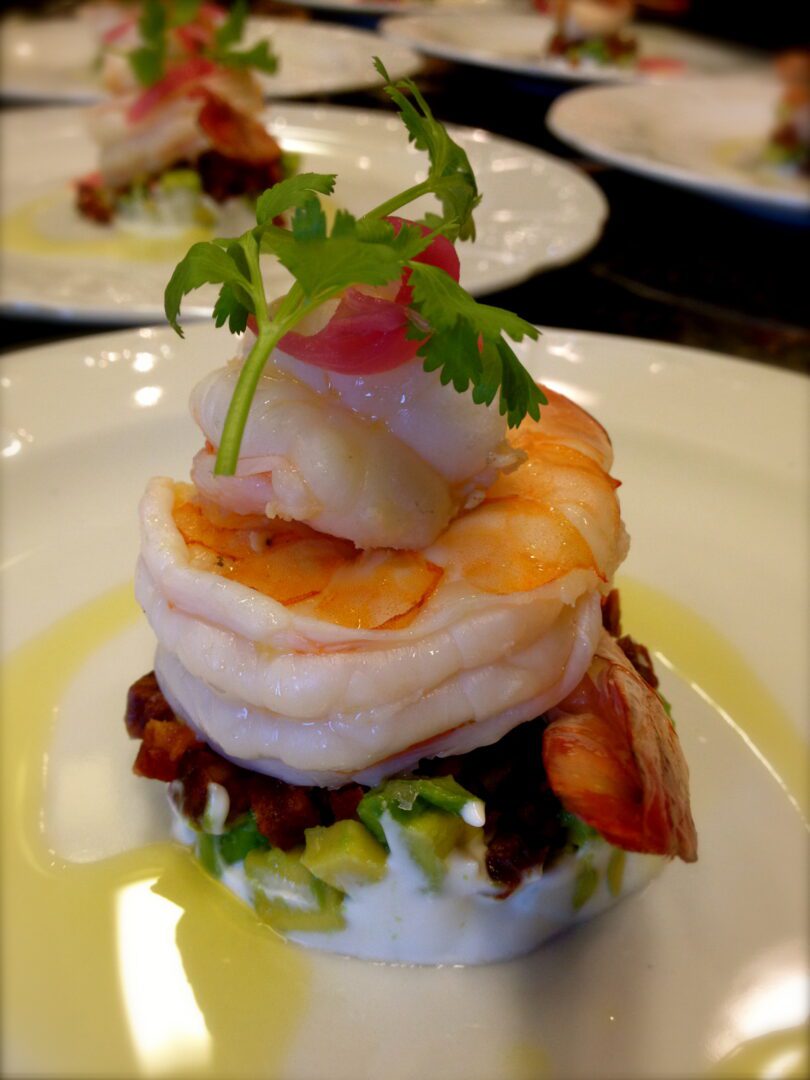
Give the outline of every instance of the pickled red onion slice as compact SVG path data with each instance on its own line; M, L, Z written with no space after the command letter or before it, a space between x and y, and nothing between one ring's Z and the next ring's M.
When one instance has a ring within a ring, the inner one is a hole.
M291 332L281 339L279 346L286 353L303 362L339 373L365 375L394 369L413 358L424 339L407 338L406 333L409 323L408 306L412 297L412 288L407 284L411 271L406 270L394 301L370 296L354 288L347 289L328 324L315 334L307 335ZM458 256L451 242L441 235L413 260L438 267L458 282L460 269ZM405 219L388 218L398 232ZM424 226L420 226L424 236L431 231Z

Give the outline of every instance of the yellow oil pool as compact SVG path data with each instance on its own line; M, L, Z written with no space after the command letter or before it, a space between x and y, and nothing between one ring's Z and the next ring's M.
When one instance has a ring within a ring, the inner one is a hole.
M45 849L40 829L48 739L62 696L74 675L96 650L141 618L128 584L71 613L9 658L2 682L2 890L3 1047L31 1048L31 1061L14 1059L17 1070L49 1075L116 1076L270 1077L285 1058L309 999L310 971L308 954L284 944L246 908L203 872L189 853L173 843L156 845L95 864L63 864ZM622 581L623 626L729 716L781 780L790 796L806 812L805 748L796 730L738 655L709 625L661 593L631 581ZM806 1047L798 1031L742 1048L723 1067L745 1066L744 1075L806 1075ZM510 1066L518 1076L546 1072L540 1051L522 1047ZM773 1049L794 1071L775 1073L757 1071ZM121 686L122 712L127 687Z

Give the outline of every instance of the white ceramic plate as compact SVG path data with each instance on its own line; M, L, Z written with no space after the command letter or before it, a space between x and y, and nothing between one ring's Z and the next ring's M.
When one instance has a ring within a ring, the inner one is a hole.
M765 163L761 157L774 124L780 89L773 78L750 76L680 82L675 88L653 85L583 88L555 101L547 116L548 126L558 138L602 161L663 181L761 209L778 209L810 215L810 181Z
M101 855L154 840L168 825L161 787L130 776L132 748L120 720L125 690L151 664L152 637L131 603L119 617L138 547L135 505L147 477L156 473L184 477L200 439L185 410L192 383L230 353L226 333L194 326L183 343L166 329L120 332L6 356L0 374L3 399L3 642L7 651L28 642L5 669L3 828L5 851L3 885L4 1067L12 1075L274 1076L282 1080L443 1077L452 1080L659 1078L807 1075L801 1060L807 1004L807 835L793 798L806 805L807 542L808 382L792 375L714 355L626 339L551 330L523 352L533 371L595 412L613 434L624 515L633 539L625 580L625 628L653 647L690 766L701 861L671 866L646 891L521 961L481 968L431 970L368 964L281 947L234 900L179 853L167 872L149 851L129 857L112 889ZM206 940L207 919L228 933Z
M268 37L281 61L278 72L272 76L259 75L266 97L274 99L341 93L379 85L381 80L369 61L378 52L392 77L399 78L413 73L419 66L419 59L409 48L381 42L363 30L280 19L256 17L249 19L243 40L246 47ZM0 96L15 99L85 103L99 100L104 95L94 68L98 46L84 24L72 18L53 18L37 20L9 18L0 23Z
M711 75L725 73L757 63L750 53L724 43L715 42L674 29L649 25L634 25L632 29L639 42L642 60L660 59L678 62L682 67L668 73L665 69L627 69L617 66L597 65L573 67L562 59L544 57L545 50L553 32L554 20L541 14L504 11L499 13L474 12L458 18L451 14L441 13L386 18L377 27L387 38L431 56L524 76L575 82L620 82L661 79L668 81L687 73Z
M514 11L524 11L531 8L530 0L280 0L293 6L340 13L357 17L402 14L418 14L439 11L462 15L483 11L507 9Z
M163 291L173 269L190 244L185 237L156 249L137 244L122 249L114 231L79 219L72 205L71 180L94 169L95 153L80 107L5 112L0 118L0 136L4 149L0 166L0 203L6 216L1 246L0 308L14 313L53 319L86 319L125 325L163 320ZM600 190L583 173L554 157L479 130L454 128L453 133L468 152L485 199L476 215L479 236L475 244L460 244L463 285L476 294L491 292L523 280L541 270L573 260L589 249L599 236L608 208ZM337 172L336 202L359 215L424 177L426 157L409 146L405 129L396 114L279 103L268 111L268 125L287 150L301 154L301 171ZM191 317L207 317L217 290L196 293L188 310ZM268 293L285 292L290 278L277 264L267 269ZM417 216L433 205L429 200L413 204Z

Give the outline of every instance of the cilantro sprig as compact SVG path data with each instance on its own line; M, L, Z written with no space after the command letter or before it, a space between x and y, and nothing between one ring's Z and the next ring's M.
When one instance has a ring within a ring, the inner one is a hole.
M398 107L410 140L418 150L428 151L430 165L428 178L387 201L372 212L375 216L385 217L421 196L430 193L436 196L442 204L444 223L454 223L449 233L450 239L475 240L474 211L481 201L474 174L466 152L453 141L443 124L435 119L427 103L412 80L405 79L393 84L380 58L374 58L375 68L385 81L384 91ZM406 97L404 90L412 95L413 101ZM431 221L441 221L434 216Z
M520 361L504 335L519 343L526 337L535 340L540 336L537 328L509 311L479 303L446 273L434 266L415 262L411 267L412 305L431 328L430 336L418 350L426 371L439 370L442 384L452 383L457 392L465 392L471 385L473 399L476 403L489 405L498 394L500 413L506 414L509 427L517 427L526 415L539 420L539 406L548 401Z
M141 85L148 87L163 77L166 62L168 21L165 6L157 0L145 0L138 24L142 45L129 53L129 61L135 75Z
M200 0L176 0L168 4L159 0L145 0L138 24L142 44L127 55L138 82L145 87L153 85L165 75L170 53L170 36L173 31L196 20L201 5ZM255 69L271 75L278 69L278 58L272 51L266 40L260 41L251 48L243 50L234 48L242 39L249 9L247 0L235 0L226 18L214 32L212 45L202 50L200 55L221 66L236 69Z
M214 47L206 54L213 60L223 66L240 69L253 68L269 74L274 74L278 66L278 58L272 52L266 40L260 41L250 49L240 51L232 47L242 40L249 9L248 0L235 0L226 19L216 31Z
M261 195L256 208L257 225L238 237L195 244L177 266L165 291L165 312L172 327L182 336L179 320L183 297L206 283L221 286L213 314L217 327L227 323L231 332L242 333L252 315L258 336L244 363L228 410L215 466L216 474L231 475L236 469L244 428L257 385L273 348L309 314L353 285L384 286L410 272L411 295L409 336L420 341L418 352L427 371L438 371L443 384L451 383L460 393L471 387L474 401L488 404L496 400L509 425L516 427L527 414L537 419L545 398L506 339L538 338L536 328L510 312L477 302L443 270L414 260L438 237L474 237L473 211L481 200L467 155L433 116L413 84L407 80L384 88L397 104L414 143L429 154L428 178L358 218L339 209L329 230L320 197L334 192L335 175L306 173L282 181ZM424 194L433 194L442 204L442 215L427 215L427 233L418 225L395 226L383 219ZM287 294L270 308L265 294L260 265L261 254L272 254L295 279ZM293 213L289 230L274 224L279 215ZM404 91L416 92L417 110L405 96ZM376 60L378 70L387 78L384 67Z

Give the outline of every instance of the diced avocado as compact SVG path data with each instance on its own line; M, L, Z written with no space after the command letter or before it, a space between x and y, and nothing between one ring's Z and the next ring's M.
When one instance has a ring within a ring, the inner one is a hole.
M362 824L347 818L327 827L319 826L305 830L306 846L300 862L317 878L349 895L359 886L379 881L386 872L387 857L385 848L375 840Z
M562 811L560 817L561 822L568 829L568 843L577 848L581 847L590 840L599 836L599 832L576 815L568 811Z
M244 859L252 849L264 850L269 847L269 843L259 831L252 813L242 819L228 831L219 835L203 830L197 832L196 848L197 857L208 872L219 879L225 867Z
M572 902L575 911L579 910L593 895L598 885L599 877L598 872L589 861L584 861L575 880Z
M455 815L462 814L466 806L477 802L474 796L453 778L447 777L403 779L389 781L367 793L358 805L358 815L363 823L380 843L386 843L381 820L386 811L397 821L403 823L407 821L410 812L431 806Z
M218 838L204 832L200 832L197 837L196 848L197 857L203 866L209 873L218 878L221 876L222 868L218 851Z
M297 932L331 932L345 928L345 919L342 912L342 896L333 892L322 908L306 911L291 907L283 901L267 899L262 893L255 893L254 898L255 910L261 919L280 933Z
M250 812L227 832L218 837L218 847L220 855L225 864L231 865L244 859L250 851L255 849L266 850L269 846L269 842L259 830L254 815Z
M218 783L210 782L207 787L206 803L201 820L202 829L207 833L221 836L226 830L226 822L230 807L230 801L227 789Z
M446 869L445 859L465 834L467 827L460 817L442 811L430 809L420 814L410 815L407 821L399 824L409 854L424 873L431 888L436 889L441 885Z
M618 848L614 848L609 859L606 873L608 885L611 895L617 897L621 892L626 861L626 852Z
M186 190L198 193L201 189L201 182L200 177L197 172L191 169L176 169L168 171L162 175L159 182L161 187L164 191L181 190Z
M297 173L300 168L302 159L301 154L296 152L283 150L281 156L281 166L284 177L289 177Z
M343 894L317 878L301 863L301 851L284 852L274 847L266 851L252 850L245 857L245 872L251 887L254 905L259 916L279 932L302 931L320 932L340 929L346 924L342 912Z

